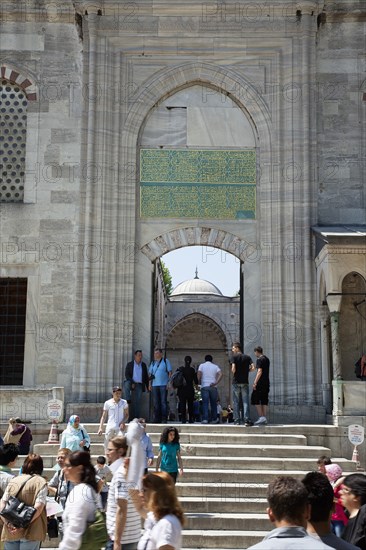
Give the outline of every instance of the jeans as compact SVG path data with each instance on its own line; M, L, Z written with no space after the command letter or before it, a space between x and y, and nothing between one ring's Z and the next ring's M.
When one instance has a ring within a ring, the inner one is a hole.
M249 397L249 384L243 384L233 383L232 387L233 393L234 421L243 421L250 420ZM241 401L239 400L241 396Z
M332 520L331 523L332 531L336 536L340 538L342 535L345 528L345 526L343 522L339 520Z
M109 430L105 432L104 444L105 452L106 453L107 451L108 443L110 439L121 434L120 429L109 429Z
M218 392L216 386L209 386L207 387L202 387L201 392L203 408L203 420L210 422L217 421L217 406ZM209 404L210 402L211 415L211 419L209 416Z
M152 392L154 407L154 422L156 423L167 422L167 386L152 386Z
M124 394L125 398L129 403L129 419L130 421L136 418L140 418L140 407L143 385L140 383L136 383L131 380L125 380L123 385L124 387Z
M123 544L121 546L121 550L137 550L138 541L133 543ZM113 548L114 544L112 540L110 540L106 543L105 548L105 550L113 550Z
M4 544L4 550L39 550L41 543L41 541L34 541L23 539L19 539L21 540L13 541L6 541Z

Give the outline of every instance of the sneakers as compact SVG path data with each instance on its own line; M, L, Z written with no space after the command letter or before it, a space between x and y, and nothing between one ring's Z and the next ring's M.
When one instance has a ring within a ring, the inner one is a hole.
M262 425L266 425L267 424L267 420L265 416L264 418L263 416L259 418L254 424L256 426Z
M208 421L206 420L202 420L202 422L200 423L204 424L208 424Z
M213 424L219 424L220 422L220 420L218 419L215 420L210 423Z
M245 420L244 425L246 427L253 426L253 422L252 421L248 419L249 420Z
M240 421L239 420L235 420L234 423L234 425L240 425Z

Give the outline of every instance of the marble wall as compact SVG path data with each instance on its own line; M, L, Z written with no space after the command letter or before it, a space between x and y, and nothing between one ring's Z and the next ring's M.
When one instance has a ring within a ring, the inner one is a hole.
M245 323L252 323L274 369L272 401L286 404L323 405L317 287L310 227L316 223L365 222L364 171L365 127L363 25L356 1L331 3L323 0L300 0L273 4L232 2L202 4L164 0L135 1L127 6L115 0L67 0L57 7L41 6L34 0L1 5L1 66L11 65L34 80L37 97L29 106L30 138L27 156L26 199L23 205L0 204L1 276L29 276L25 376L27 384L63 384L67 401L104 401L138 341L147 356L151 343L152 261L167 252L187 244L218 246L243 260ZM258 163L256 220L139 219L138 156L140 145L157 147L256 147Z

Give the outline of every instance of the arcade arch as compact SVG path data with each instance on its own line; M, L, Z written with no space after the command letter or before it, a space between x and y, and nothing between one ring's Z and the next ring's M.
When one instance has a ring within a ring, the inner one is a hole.
M192 358L192 364L196 367L203 362L206 354L213 355L213 362L219 365L224 375L222 380L218 388L221 402L226 405L230 402L230 380L228 364L228 347L232 343L227 341L227 338L222 329L214 320L207 316L197 312L185 316L176 323L167 334L166 347L167 354L173 365L178 366L184 364L184 356L189 354Z

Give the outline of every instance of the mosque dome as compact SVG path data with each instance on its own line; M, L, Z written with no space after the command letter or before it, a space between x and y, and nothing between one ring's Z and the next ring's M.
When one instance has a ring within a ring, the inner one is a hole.
M223 296L220 290L213 284L203 279L198 279L197 269L196 271L196 275L194 279L184 281L176 286L172 292L170 296L175 296L185 294L193 294L198 295L206 294L212 295Z

